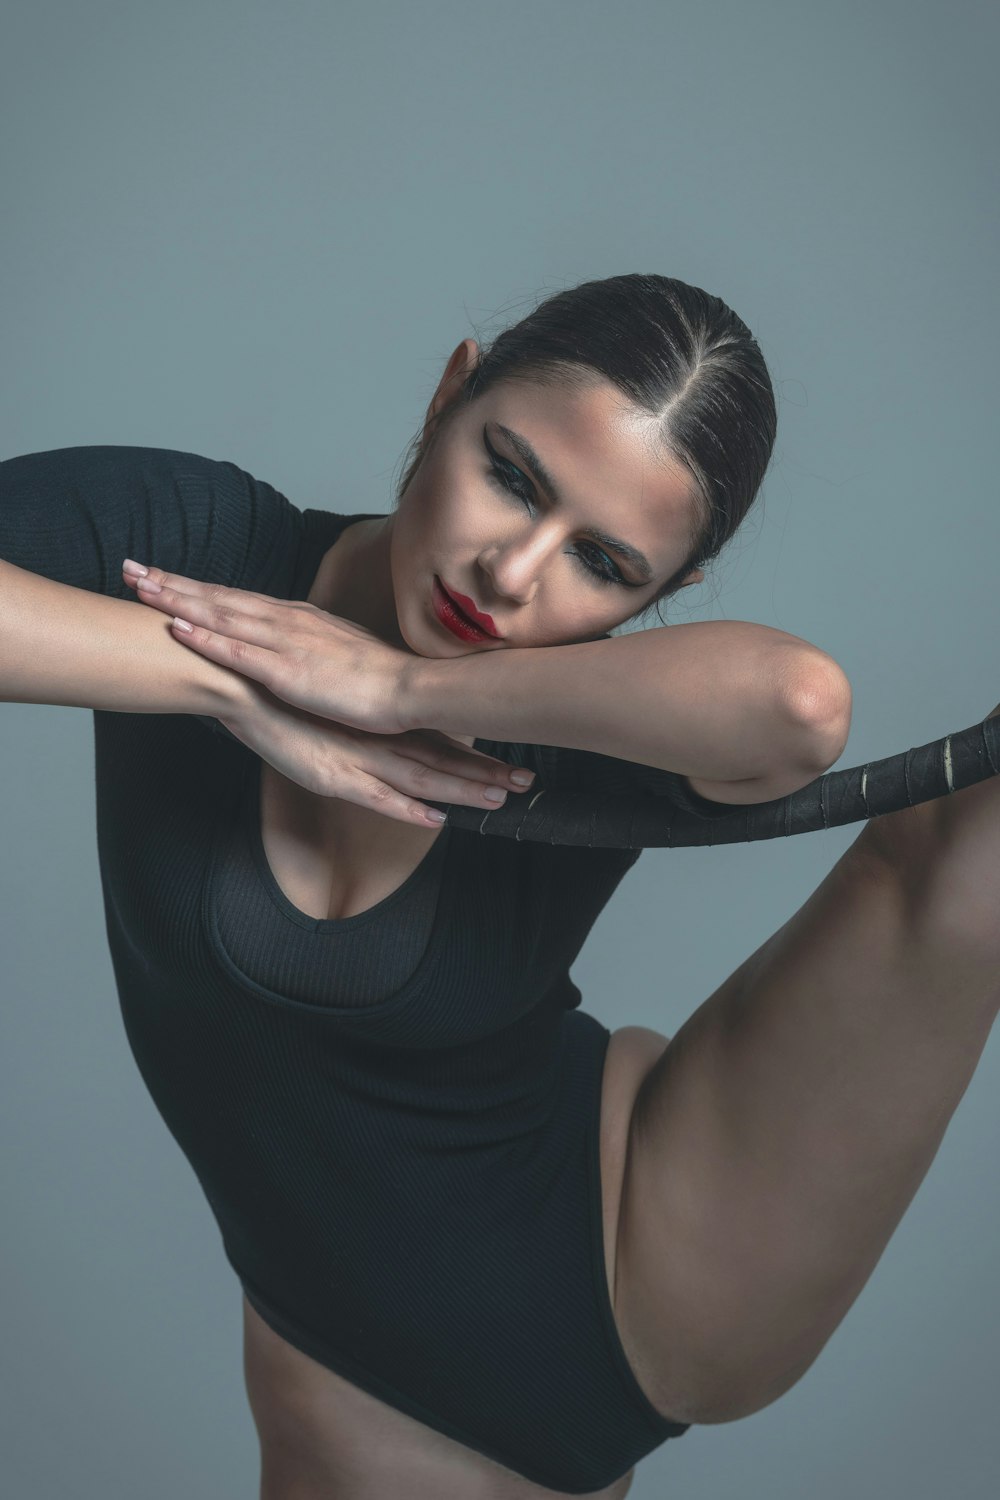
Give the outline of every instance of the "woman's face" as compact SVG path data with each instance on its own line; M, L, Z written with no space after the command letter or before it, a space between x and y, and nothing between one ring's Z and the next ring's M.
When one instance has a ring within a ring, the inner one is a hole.
M641 610L686 558L694 515L692 478L678 462L663 452L650 415L636 411L612 384L598 379L586 390L520 383L499 386L448 418L433 438L386 528L399 635L414 652L427 657L455 656L475 651L558 645L595 639ZM440 621L437 581L492 619L497 635L463 640ZM478 351L473 340L464 340L452 354L427 416L445 407ZM702 573L693 569L683 584L701 581ZM552 493L537 471L540 465L552 483ZM611 540L631 551L623 556Z

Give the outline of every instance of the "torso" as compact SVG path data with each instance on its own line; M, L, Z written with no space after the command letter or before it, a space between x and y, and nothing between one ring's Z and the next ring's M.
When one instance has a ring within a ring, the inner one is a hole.
M342 1492L355 1500L395 1493L436 1500L540 1500L554 1494L371 1396L287 1343L244 1301L244 1366L249 1399L261 1441L264 1469L262 1500L274 1500L309 1476L316 1489L296 1488L305 1500ZM262 846L277 884L296 908L318 919L341 919L371 908L404 883L444 830L414 827L357 805L308 792L263 761L260 768L260 826ZM616 1240L629 1122L637 1091L668 1039L643 1027L622 1027L611 1035L602 1084L600 1133L603 1233L609 1294L615 1307ZM600 1500L620 1500L632 1481L629 1476L600 1493ZM619 1330L640 1385L653 1397L619 1323ZM309 598L319 592L322 568Z

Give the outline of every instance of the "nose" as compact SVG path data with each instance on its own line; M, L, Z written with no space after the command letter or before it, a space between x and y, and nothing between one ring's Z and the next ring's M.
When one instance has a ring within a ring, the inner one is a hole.
M550 554L558 550L560 539L555 533L547 534L540 528L531 533L526 533L499 544L492 544L480 554L479 562L494 594L498 598L524 605L533 599ZM480 599L480 606L485 609L490 606Z

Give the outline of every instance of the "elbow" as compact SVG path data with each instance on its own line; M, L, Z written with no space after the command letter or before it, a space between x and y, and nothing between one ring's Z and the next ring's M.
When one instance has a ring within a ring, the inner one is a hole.
M844 671L831 657L819 652L798 654L786 676L784 686L786 706L802 734L804 765L821 775L840 758L846 747L850 730L853 701L851 685Z

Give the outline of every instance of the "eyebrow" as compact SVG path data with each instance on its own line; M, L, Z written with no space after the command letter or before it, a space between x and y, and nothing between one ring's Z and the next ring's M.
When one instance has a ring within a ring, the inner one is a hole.
M552 501L559 504L562 500L558 487L538 455L525 437L494 419L492 425L511 445ZM642 552L628 543L596 528L584 528L584 534L620 557L632 566L641 576L644 582L652 581L655 572Z

